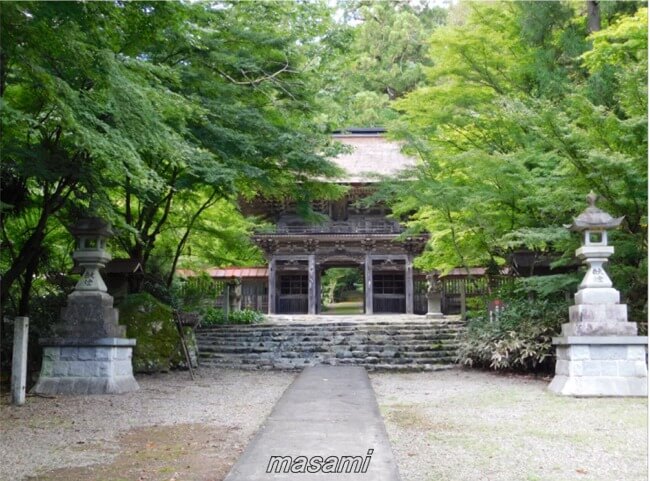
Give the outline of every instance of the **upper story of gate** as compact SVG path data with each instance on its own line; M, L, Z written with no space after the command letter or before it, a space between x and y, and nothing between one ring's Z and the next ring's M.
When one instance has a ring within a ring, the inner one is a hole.
M399 143L386 140L384 136L384 129L376 128L363 128L336 132L332 138L349 147L348 151L331 160L343 171L343 175L333 181L348 187L346 194L339 199L316 201L312 203L312 209L323 216L321 222L308 222L298 214L296 203L289 200L266 199L259 197L247 202L241 201L242 212L246 215L255 215L269 222L273 227L263 231L269 234L282 235L321 234L399 234L404 230L397 220L389 218L390 210L384 203L376 202L371 204L367 202L368 197L376 191L377 183L387 177L395 178L400 172L415 166L415 159L403 154Z

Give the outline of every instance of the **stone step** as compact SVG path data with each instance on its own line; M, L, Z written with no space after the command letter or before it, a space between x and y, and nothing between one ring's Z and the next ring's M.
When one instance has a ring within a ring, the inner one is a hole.
M441 323L416 320L412 322L379 322L313 323L298 324L294 323L222 326L211 326L197 331L200 364L204 365L253 369L301 369L308 365L323 364L352 365L375 369L417 370L437 369L454 364L458 345L458 336L464 329L463 324L458 322Z
M323 322L301 323L269 323L239 324L221 324L201 327L201 329L247 329L256 328L263 329L286 328L309 328L328 327L332 328L345 327L406 327L420 327L424 326L431 327L465 326L465 323L461 321L448 322L428 321L390 322L380 322L358 321L356 322Z
M412 332L424 330L429 330L439 332L456 332L464 328L461 326L380 326L375 327L363 326L350 326L332 327L326 326L285 327L279 326L274 326L271 328L261 328L253 326L247 328L224 326L219 328L215 327L208 328L204 327L198 329L199 332L225 334L234 334L255 332L262 333L291 332L384 332L388 333L393 332Z
M412 331L426 329L441 331L447 330L452 331L462 330L464 325L423 325L419 326L411 325L395 325L395 324L376 326L368 325L335 325L331 324L295 326L263 325L227 325L202 327L198 330L202 332L235 333L249 332L253 331L258 332L272 332L287 331L291 332L310 331L366 331L373 332L377 331L381 332Z
M368 362L381 359L399 364L414 362L420 362L420 360L435 359L446 359L455 358L454 351L429 352L417 353L400 353L400 356L381 355L381 353L371 353L359 351L354 351L347 353L341 353L330 355L327 353L310 353L310 355L301 355L301 353L261 353L257 355L237 353L213 353L198 358L202 361L253 363L262 360L278 361L283 359L295 362L314 360L337 360L345 363Z
M229 345L243 345L240 343L245 343L248 345L261 345L296 344L300 343L308 345L312 344L343 345L366 344L388 345L395 344L430 344L453 343L458 341L458 336L449 336L423 335L401 336L358 336L338 337L318 336L304 337L300 336L271 338L261 337L239 336L225 339L217 339L205 338L201 336L197 339L198 343L204 345L222 346Z
M309 344L309 343L348 344L356 343L373 344L405 344L451 342L455 341L460 337L457 335L417 334L419 335L373 336L361 336L357 335L349 336L279 336L271 337L249 336L239 336L231 338L212 338L198 335L198 339L201 343L219 345L247 343L254 344L268 345L282 343L294 343L299 342Z
M201 365L209 367L226 367L242 369L269 369L298 370L311 365L323 364L328 365L352 365L364 367L370 370L388 370L392 369L405 371L414 370L450 368L454 366L455 359L452 357L443 357L439 358L423 358L415 361L393 362L385 362L385 360L377 359L362 360L360 359L341 359L324 361L311 359L287 359L252 361L247 362L234 360L213 360L202 362Z
M359 344L354 346L344 345L330 345L301 343L294 345L285 345L277 344L261 346L257 344L251 345L241 345L225 344L219 345L198 343L198 347L201 352L212 353L257 353L273 351L302 352L315 352L318 350L324 351L348 348L362 350L365 352L382 352L386 351L395 352L424 352L446 350L453 350L458 347L458 343L418 344L400 344L396 345L390 344L386 345L374 344Z
M208 336L236 336L244 334L249 335L268 336L272 336L292 334L311 334L326 333L344 335L350 335L354 333L375 334L393 335L398 333L411 334L421 332L437 332L450 334L463 331L463 328L443 328L423 327L417 328L409 327L405 327L393 329L383 327L379 329L369 329L362 327L339 329L315 328L294 329L290 328L286 329L229 329L225 327L221 329L213 329L209 330L201 329L197 331L203 335Z
M312 359L316 358L329 359L359 359L375 357L392 360L403 359L435 358L444 357L455 357L456 350L440 350L442 351L416 352L418 353L409 352L389 353L358 351L331 353L325 351L321 352L312 352L308 353L300 352L279 352L253 353L206 353L199 356L200 360L217 360L221 359L226 360L250 360L255 361L261 359L277 359L281 358L294 359Z

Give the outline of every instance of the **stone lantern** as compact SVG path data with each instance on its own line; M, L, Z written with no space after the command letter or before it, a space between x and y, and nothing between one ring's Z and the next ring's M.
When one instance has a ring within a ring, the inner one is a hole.
M110 254L106 250L106 245L107 239L111 237L113 233L109 225L100 218L83 218L69 230L76 239L77 248L73 253L73 258L84 270L82 277L75 287L75 291L94 291L107 292L106 286L99 272L111 258Z
M44 349L41 373L33 392L43 394L98 394L119 393L137 390L138 386L133 376L131 360L135 339L125 339L125 327L118 324L118 310L113 307L113 298L109 294L99 271L112 258L106 249L107 240L112 236L111 226L99 217L81 218L70 230L75 237L77 247L72 256L84 270L81 278L68 298L67 306L61 310L61 321L53 327L54 337L42 338L40 342Z
M559 394L579 396L647 396L647 373L646 356L648 337L637 336L637 324L627 321L627 306L620 303L620 292L615 289L603 266L614 252L614 248L608 245L607 229L618 228L624 217L616 218L596 207L597 196L592 192L586 197L589 205L567 228L583 234L582 245L575 254L588 268L575 296L575 304L569 308L569 323L563 323L561 336L552 340L557 347L555 376L549 388Z

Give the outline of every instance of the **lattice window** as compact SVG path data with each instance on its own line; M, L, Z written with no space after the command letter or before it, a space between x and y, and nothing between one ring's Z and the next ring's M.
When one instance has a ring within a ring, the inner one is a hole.
M306 295L308 292L308 282L307 275L292 275L290 276L282 276L280 280L280 295Z
M405 294L405 281L403 272L398 274L375 274L373 280L373 292L376 294Z

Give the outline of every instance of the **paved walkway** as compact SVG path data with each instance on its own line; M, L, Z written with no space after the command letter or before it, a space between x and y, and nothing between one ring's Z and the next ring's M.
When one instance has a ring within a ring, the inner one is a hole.
M269 416L228 475L225 481L300 480L326 480L330 481L347 480L400 481L400 477L368 375L363 368L347 366L317 366L306 368L284 393Z

